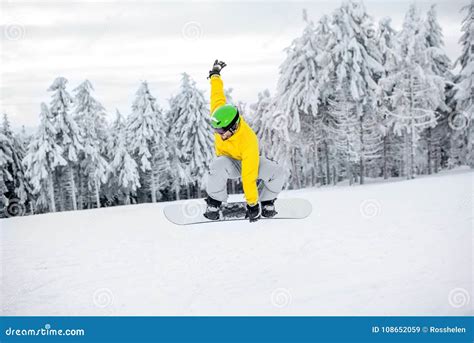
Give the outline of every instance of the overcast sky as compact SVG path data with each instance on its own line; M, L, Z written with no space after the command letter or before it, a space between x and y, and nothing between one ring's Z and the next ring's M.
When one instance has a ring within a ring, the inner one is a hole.
M83 79L89 79L95 87L95 96L106 108L112 118L117 107L123 114L128 114L135 93L141 80L148 80L152 92L162 107L167 107L167 99L178 90L181 72L188 72L208 97L207 73L216 57L223 60L229 65L223 72L224 86L233 88L233 96L236 101L255 102L259 91L267 88L273 91L277 83L279 66L285 57L284 50L303 30L302 9L306 8L311 19L316 21L324 14L329 14L342 2L337 0L304 2L288 1L177 2L149 1L50 1L0 0L0 28L2 33L0 51L0 111L8 113L13 126L37 126L41 101L49 104L50 96L47 89L57 75L68 78L70 93ZM415 2L424 14L432 3L436 3L440 22L443 29L447 53L454 62L460 52L459 40L462 15L459 11L469 0ZM395 28L400 28L406 11L411 1L379 1L364 1L368 11L376 21L389 15Z

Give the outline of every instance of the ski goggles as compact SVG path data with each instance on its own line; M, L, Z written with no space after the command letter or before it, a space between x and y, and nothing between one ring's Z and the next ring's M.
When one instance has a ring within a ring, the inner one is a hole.
M239 113L237 110L237 113L235 117L228 126L227 126L223 128L214 128L214 132L220 134L220 135L224 134L229 131L232 133L235 133L236 129L237 130L239 122Z

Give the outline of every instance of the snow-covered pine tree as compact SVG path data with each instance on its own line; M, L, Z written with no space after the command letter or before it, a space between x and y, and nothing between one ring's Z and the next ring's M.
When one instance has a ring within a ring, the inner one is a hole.
M181 188L188 185L190 182L189 176L186 172L186 166L181 162L178 144L178 137L175 137L174 124L177 120L177 116L179 113L171 108L174 101L172 95L168 100L170 108L165 113L164 119L165 123L165 130L167 137L167 145L166 149L168 157L169 171L163 176L167 179L166 184L170 191L174 196L169 195L169 198L177 200L181 199Z
M377 45L381 54L381 60L384 70L383 74L379 81L379 87L377 93L377 114L381 121L383 145L382 154L382 175L386 179L392 176L399 176L399 168L402 155L402 148L400 138L394 134L393 128L394 124L393 116L389 114L394 110L391 102L392 88L385 86L385 79L389 77L397 71L399 60L397 53L397 33L391 25L391 18L383 18L379 21L376 36Z
M315 41L315 28L313 22L308 19L305 10L303 15L306 25L301 36L295 39L286 50L287 56L280 68L280 76L278 82L276 99L278 108L288 119L288 127L290 131L298 133L301 129L301 113L306 113L310 115L316 115L319 95L318 78L318 66L316 60L320 51Z
M462 10L465 14L461 29L463 33L459 41L462 46L461 56L456 61L456 65L460 65L460 70L458 74L455 78L454 97L456 112L450 114L449 123L452 130L450 139L451 143L450 160L450 165L468 164L474 169L474 153L473 149L474 133L474 36L474 0L471 0L469 4L463 7Z
M173 133L168 136L168 144L167 148L169 159L169 165L170 167L168 173L166 174L168 181L167 183L170 189L174 193L174 197L177 201L181 198L180 193L182 187L187 187L191 182L191 178L185 165L182 161L180 151L178 147L179 143L179 137L175 137Z
M22 215L26 214L26 211L32 212L31 204L32 196L32 188L25 175L25 168L22 162L26 153L25 148L21 141L14 135L11 129L7 114L5 113L3 117L3 121L0 133L2 133L6 139L2 143L2 148L11 151L11 161L5 165L2 166L2 171L7 178L2 178L1 183L3 180L2 189L5 184L8 193L3 193L8 199L7 210L9 215ZM9 212L8 209L8 204L12 205Z
M306 10L303 10L303 19L306 25L301 36L295 39L286 50L287 55L280 67L280 72L275 99L275 107L273 112L266 122L267 127L260 129L264 131L275 130L273 140L282 140L278 142L272 142L272 149L269 153L285 167L290 175L290 185L299 188L304 184L309 168L314 168L307 161L308 152L317 145L316 137L312 133L314 118L317 114L319 95L318 73L319 67L317 63L318 56L321 52L321 48L317 44L314 24L307 16ZM300 141L302 130L305 137L304 143Z
M136 192L140 185L139 167L128 151L127 134L126 126L123 122L120 112L117 109L117 116L112 126L113 136L109 144L108 148L111 157L113 156L111 164L111 176L108 184L118 198L118 201L127 204L132 203L131 198Z
M48 89L52 94L52 99L50 103L50 108L56 133L56 143L63 148L64 159L68 162L65 168L60 167L56 169L56 182L59 184L57 188L60 202L59 207L62 209L69 209L65 201L69 196L73 210L77 210L75 171L77 167L79 151L83 149L80 139L79 127L69 111L74 100L66 89L67 79L63 77L57 77ZM63 194L63 189L66 189L68 194Z
M26 176L33 187L33 192L36 197L35 209L42 211L48 210L52 212L56 212L56 207L54 185L54 180L53 178L55 170L58 166L66 166L67 162L63 156L64 152L62 147L57 142L57 132L54 123L54 118L46 105L41 103L40 122L36 135L32 139L29 145L28 151L23 161L26 167Z
M432 71L433 74L445 79L445 98L443 102L440 102L439 106L436 110L437 122L435 127L428 127L422 134L422 141L424 149L426 152L426 173L431 174L433 170L437 172L441 164L442 150L449 143L447 139L449 130L448 119L451 110L445 102L453 80L453 76L450 70L451 66L451 62L444 50L444 44L442 30L437 18L436 9L436 5L432 5L427 14L425 22L425 33L427 49L426 52L426 68Z
M25 153L28 149L29 143L30 142L32 138L32 134L29 133L28 134L24 125L22 125L22 127L19 132L18 132L14 134L17 140Z
M376 103L377 81L382 75L384 70L381 64L381 54L376 44L372 18L367 13L363 4L355 1L348 1L335 11L332 17L332 31L328 42L325 60L330 61L322 72L325 88L331 87L330 83L335 77L336 87L342 87L347 101L351 102L350 107L354 107L358 122L358 137L357 152L359 159L359 169L360 183L363 184L366 171L366 164L367 160L378 158L378 151L381 146L381 134L379 126L380 119L376 115Z
M78 124L80 129L81 141L84 148L78 153L80 154L78 171L81 188L81 192L80 196L81 202L80 206L82 209L84 198L89 192L94 194L96 208L100 208L100 186L106 182L109 166L105 156L106 132L105 109L91 94L93 87L90 81L86 80L74 89L75 94L74 109L75 114L74 118Z
M271 149L271 130L266 123L272 115L272 107L274 106L274 102L272 98L268 89L263 90L265 91L258 93L258 99L256 103L250 105L251 115L249 122L256 134L259 139L259 146L261 154L265 154L267 152Z
M125 126L122 114L116 108L116 117L115 119L108 128L106 138L106 144L104 152L105 159L109 162L109 166L106 183L102 186L102 192L106 200L107 205L117 205L121 203L125 203L125 196L120 193L120 187L118 183L117 171L112 169L112 161L114 160L120 136Z
M415 5L411 5L405 17L402 30L399 35L398 53L400 57L399 69L384 79L385 89L392 89L391 101L394 109L390 114L393 116L395 133L403 137L405 142L404 161L404 174L409 179L415 177L416 167L415 160L420 134L428 127L435 127L437 121L436 110L444 101L444 95L445 80L432 72L427 61L427 47L424 26Z
M9 201L7 184L12 181L13 177L9 171L8 166L12 164L13 159L12 158L13 153L11 147L11 143L6 135L0 130L0 205L2 210L0 213L0 217L4 217L8 216L8 208L7 208Z
M197 88L195 83L188 74L183 73L180 88L178 94L172 98L170 105L170 109L176 121L172 123L171 136L175 138L178 145L179 156L181 161L186 167L186 172L189 176L191 182L196 189L199 198L201 195L201 190L203 186L203 178L207 173L213 157L213 143L212 130L210 125L208 105L206 102L203 92Z
M312 166L305 168L310 172L311 178L310 184L314 186L318 181L320 185L329 185L332 181L335 185L338 180L338 170L335 159L336 154L334 138L334 127L335 119L331 110L330 99L333 99L338 90L334 75L324 74L328 72L327 68L331 62L331 55L327 53L328 44L331 37L331 25L329 16L323 15L318 22L314 34L315 43L319 50L319 54L316 58L319 69L318 73L319 93L318 112L317 116L306 116L305 124L302 129L304 142L304 136L311 137L309 144L309 150L306 154L308 157L308 164L312 163Z
M333 174L333 183L336 183L339 177L344 175L351 186L354 182L354 167L357 163L359 159L357 151L358 139L357 131L358 123L357 118L354 113L354 107L351 101L348 101L346 91L343 87L339 87L328 100L328 108L326 112L330 112L332 116L325 116L325 120L321 121L322 131L325 136L323 141L332 143L325 147L322 156L326 169L326 175L330 174L329 168L331 164L328 160L334 160L332 164L335 171Z
M156 99L151 94L146 81L143 81L136 93L136 97L132 105L132 113L129 115L127 125L127 142L132 155L138 163L143 179L142 186L147 186L151 195L151 201L156 203L158 190L165 185L166 179L162 174L169 166L169 162L167 152L163 147L167 146L167 138L165 130L166 127L164 122L163 113L156 103Z
M425 32L426 44L428 48L426 52L428 56L427 60L428 66L432 70L435 75L444 76L447 80L451 79L451 62L444 49L444 40L441 26L438 21L436 8L436 4L432 4L428 12L424 23L425 27Z

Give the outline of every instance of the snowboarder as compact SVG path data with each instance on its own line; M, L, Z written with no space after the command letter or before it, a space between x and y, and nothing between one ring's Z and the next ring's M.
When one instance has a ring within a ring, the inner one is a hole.
M259 155L258 139L255 133L244 120L236 106L226 103L223 82L220 76L220 71L227 65L222 61L216 60L209 74L211 89L210 109L211 113L211 124L214 130L215 150L217 156L211 164L206 189L208 196L206 200L207 206L204 216L212 220L219 220L222 203L227 201L227 180L241 178L245 197L247 203L246 208L247 216L251 222L257 221L260 217L272 217L277 214L274 203L285 182L285 174L283 170L277 163ZM257 179L261 180L257 187Z

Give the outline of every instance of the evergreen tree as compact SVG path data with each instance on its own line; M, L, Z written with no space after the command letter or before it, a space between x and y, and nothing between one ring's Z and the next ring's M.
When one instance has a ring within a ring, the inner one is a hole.
M315 40L315 30L313 22L308 19L305 11L303 15L306 25L302 35L293 41L290 47L286 49L287 56L280 68L280 77L278 83L277 99L279 99L278 108L288 119L288 126L291 131L296 132L300 132L301 128L301 120L300 116L301 112L316 116L318 105L319 90L318 83L318 66L316 60L320 52Z
M466 14L463 20L461 29L463 33L459 41L462 46L461 56L456 61L456 66L460 66L459 74L455 77L454 98L456 112L451 114L449 119L449 123L452 130L451 137L451 154L450 152L451 165L460 164L468 164L474 169L474 154L473 150L474 130L473 126L474 120L474 38L474 0L471 0L469 4L463 7L462 10Z
M52 100L50 104L50 110L53 117L53 121L56 133L56 143L63 148L64 159L68 162L66 168L57 168L56 179L58 183L58 187L60 203L60 208L68 209L65 204L68 195L70 198L73 210L77 210L75 171L78 161L78 154L83 148L80 139L79 127L69 111L74 100L66 89L67 80L63 77L57 77L47 91L52 91ZM67 189L69 194L63 194L62 189Z
M164 122L163 114L156 103L156 99L150 93L147 82L143 81L136 94L136 98L132 105L132 114L128 117L127 132L127 139L132 155L137 160L145 182L146 182L150 192L152 202L156 202L158 189L165 185L166 179L161 177L161 174L168 168L169 164L166 147L167 145L166 126Z
M396 71L400 62L397 49L397 32L391 27L391 18L382 18L379 23L376 35L377 44L381 54L381 60L384 70L381 78L379 82L380 87L377 93L377 110L379 118L381 118L381 124L383 141L382 156L382 174L385 179L391 176L398 176L400 163L402 152L400 139L394 133L394 117L390 115L394 110L391 98L393 91L393 87L385 87L385 80L393 75Z
M11 147L11 143L6 135L2 132L0 132L0 195L0 205L3 211L0 215L3 217L8 216L8 208L7 208L9 201L7 184L12 181L13 177L9 171L7 167L13 163L12 155L13 153Z
M109 180L113 180L112 185L117 195L125 204L131 204L131 198L140 186L139 168L137 164L130 154L127 148L128 145L126 136L127 134L125 125L124 125L119 111L117 111L117 116L113 126L114 137L110 147L110 151L113 151L113 159L111 163L111 170L112 176Z
M57 132L53 122L54 118L46 105L42 102L40 116L40 124L36 134L29 144L29 149L24 159L26 170L26 175L33 187L33 192L36 197L36 207L42 210L56 211L56 207L53 176L56 167L68 165L63 156L64 152L62 147L56 142Z
M303 186L307 168L306 157L308 153L317 143L313 134L308 132L313 132L314 117L318 114L319 88L319 68L317 60L323 49L318 43L313 22L308 19L305 9L302 15L306 25L301 36L295 39L286 50L287 57L280 67L280 72L275 99L275 107L271 114L265 122L267 126L259 128L261 134L272 135L271 150L267 153L276 159L286 168L290 175L290 185L299 188ZM306 137L305 142L300 141L302 135Z
M202 185L202 180L204 176L208 171L210 163L213 157L213 143L212 130L210 124L208 106L206 102L202 91L198 90L194 81L190 78L188 74L183 73L179 93L172 100L170 104L170 111L174 112L173 117L177 119L172 124L171 136L177 139L180 160L186 165L186 172L189 176L191 181L196 187L199 198Z
M450 89L453 77L452 73L450 72L451 62L444 50L444 44L442 30L437 20L436 5L432 5L427 14L425 22L425 34L427 50L426 51L426 67L432 74L436 75L445 82L444 89L444 101L440 102L439 106L436 110L437 122L435 127L428 127L422 134L423 149L427 152L426 161L426 173L431 174L434 168L435 173L441 164L442 152L442 147L448 144L447 137L449 132L448 117L451 111L445 102Z
M424 27L415 6L411 5L405 19L399 37L399 46L400 64L398 70L385 79L385 87L392 90L391 100L394 110L390 113L393 117L395 133L403 137L405 142L404 161L404 172L407 178L413 178L416 171L416 154L421 133L426 129L435 127L437 122L436 110L444 101L444 95L445 79L434 74L429 66L426 53L427 47Z
M249 122L256 134L259 139L259 143L260 152L263 153L270 150L271 145L267 144L272 140L270 139L271 131L266 124L272 114L272 108L274 104L273 100L268 89L263 90L265 91L258 93L258 99L256 103L250 105L251 112L251 116Z
M75 89L75 118L80 128L80 132L83 149L80 153L79 175L84 184L89 192L94 192L96 207L100 208L100 188L106 181L109 166L105 158L106 131L105 110L103 106L90 94L93 88L90 82L86 80Z
M7 178L2 178L2 188L6 187L6 193L2 194L8 198L8 203L13 206L12 210L7 214L12 215L22 215L26 213L27 207L31 204L32 196L32 189L25 175L25 168L22 161L25 156L25 149L22 143L13 133L11 129L7 114L4 114L2 127L0 132L4 135L5 139L2 145L7 152L11 152L10 157L11 157L10 162L5 164L2 168L3 176Z
M433 4L427 13L426 19L424 23L425 27L424 29L425 33L426 45L429 48L426 50L428 67L432 70L433 74L443 76L448 80L452 78L450 70L451 68L451 62L444 49L444 43L442 29L437 18L436 5Z
M332 83L336 82L335 88L342 87L347 101L351 102L350 107L354 107L354 113L357 117L358 124L357 137L359 143L354 146L359 159L359 166L360 184L364 183L364 176L366 172L366 164L367 160L378 158L381 144L381 134L379 126L380 119L376 115L376 94L378 90L377 81L382 75L384 70L381 64L382 57L374 39L375 35L372 19L367 13L362 3L353 1L348 1L335 11L332 18L332 33L329 38L327 49L329 63L322 73L326 89L334 89Z
M167 150L169 158L169 171L165 174L167 178L167 184L172 191L174 192L176 201L180 199L180 190L182 186L188 186L192 181L185 164L182 161L181 157L181 153L179 149L179 142L180 138L175 136L172 134L168 134L168 143Z

